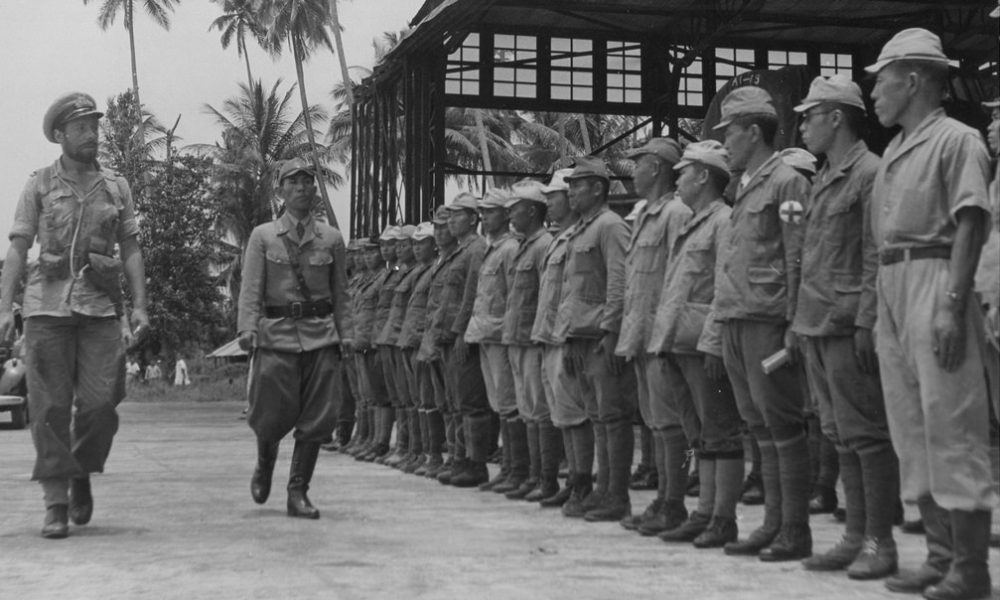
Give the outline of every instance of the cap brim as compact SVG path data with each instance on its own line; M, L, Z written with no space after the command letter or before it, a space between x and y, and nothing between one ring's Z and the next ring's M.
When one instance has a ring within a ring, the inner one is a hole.
M554 186L546 185L541 188L542 193L564 192L568 191L568 186Z
M631 159L636 158L645 154L650 154L651 152L644 148L640 148L636 149L633 149L625 153L625 157Z
M823 102L819 101L809 101L807 100L793 108L793 111L797 113L802 113L814 107L818 106Z
M678 171L689 165L695 164L695 161L687 159L682 159L676 163L673 167L673 169Z
M729 118L731 119L721 121L712 128L714 130L718 130L723 129L729 126L735 119Z
M903 55L885 59L877 62L864 68L865 71L870 74L876 74L893 62L904 60L920 61L937 63L951 66L951 61L946 57L927 56L915 55Z
M568 176L563 179L567 182L588 178L595 178L602 179L606 181L610 181L609 177L605 175L594 173L585 174Z

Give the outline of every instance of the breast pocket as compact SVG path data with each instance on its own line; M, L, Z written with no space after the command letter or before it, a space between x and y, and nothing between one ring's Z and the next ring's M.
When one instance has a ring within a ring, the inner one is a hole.
M711 243L706 241L687 244L684 250L684 261L683 265L685 272L694 273L706 273L711 271L714 267L715 258L714 255L714 247Z
M662 229L661 231L653 233L644 232L636 241L633 253L634 267L636 272L641 273L648 273L656 271L662 267L661 260L666 252L663 243L665 233Z
M842 248L851 248L861 243L863 223L861 210L860 191L854 191L849 193L841 194L834 198L828 210L825 221L822 225L826 230L826 242L828 246L834 246Z
M578 290L581 299L591 302L602 302L605 294L603 278L598 249L595 244L581 244L574 247L572 258L569 264L572 268L571 277L574 290Z
M746 209L746 217L748 229L752 239L759 240L770 240L780 235L780 227L778 211L776 204L764 198L757 198L751 200Z
M42 212L40 216L39 239L42 252L60 253L70 246L74 229L76 212L79 205L71 193L65 190L55 189L46 194L42 200Z
M531 264L519 265L515 268L514 275L514 286L525 303L536 303L538 294L539 284L539 278L537 269Z

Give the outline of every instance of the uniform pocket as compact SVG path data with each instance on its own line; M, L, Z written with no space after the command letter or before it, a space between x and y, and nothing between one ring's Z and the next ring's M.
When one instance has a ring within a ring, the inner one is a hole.
M764 198L753 198L747 206L747 219L753 239L762 240L771 240L780 234L780 221L777 208L773 201L769 201Z

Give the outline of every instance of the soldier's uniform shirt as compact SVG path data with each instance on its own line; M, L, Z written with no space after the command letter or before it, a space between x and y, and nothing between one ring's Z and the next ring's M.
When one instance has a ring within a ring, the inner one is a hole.
M542 384L553 424L562 428L576 426L587 420L586 410L575 400L579 397L579 381L564 372L563 365L564 345L552 335L558 312L569 238L575 224L555 234L545 251L540 276L537 309L531 332L531 340L543 345Z
M969 295L965 312L964 362L952 373L940 368L933 350L933 316L938 303L945 302L950 264L947 259L902 260L879 268L877 281L878 313L875 332L883 386L892 439L900 460L902 497L910 502L927 493L945 510L990 510L996 503L988 453L988 411L980 346L983 326L974 293ZM946 116L939 108L907 135L898 134L887 147L875 179L873 192L872 223L880 253L888 248L946 246L953 245L958 211L968 208L986 211L985 228L990 226L987 182L989 175L989 157L980 133Z
M250 408L246 419L260 440L274 442L295 428L297 441L323 442L336 425L341 383L339 343L353 341L354 328L347 288L345 244L340 232L328 224L308 218L304 222L303 237L299 237L292 219L287 213L275 221L256 227L250 235L244 260L237 324L239 332L256 331L258 345L252 361L248 394ZM330 301L332 313L324 316L268 318L266 307L285 307L292 303ZM296 248L303 282L308 290L309 300L299 286L289 249L290 245Z
M538 307L540 274L544 266L545 253L552 240L551 234L542 228L521 240L508 271L510 286L506 301L506 311L504 315L502 341L507 345L513 376L518 412L524 418L534 421L550 420L550 411L545 396L542 371L543 365L543 347L530 339Z
M355 321L356 325L355 342L358 348L368 348L355 354L355 363L358 373L362 396L369 405L385 406L389 401L382 365L375 348L376 324L376 309L381 289L392 271L387 267L383 266L372 271L368 279L360 284L356 294L356 310Z
M420 372L428 368L426 363L417 361L418 351L427 320L426 309L432 279L434 260L426 263L418 263L397 289L397 301L402 294L406 297L404 313L399 333L396 337L396 344L403 356L403 367L409 394L409 402L417 408L434 409L434 392L429 378Z
M89 181L77 181L58 160L32 174L19 198L9 238L21 237L30 248L37 237L41 253L60 260L60 269L43 269L40 263L29 264L22 308L25 319L25 356L32 434L37 456L31 479L67 478L102 471L118 426L116 406L124 396L121 385L125 350L114 306L107 294L94 287L85 277L75 278L71 270L78 272L87 262L87 252L110 255L116 245L138 234L130 191L125 180L109 170L101 169ZM75 420L73 436L69 433L73 404L90 419ZM67 377L51 377L51 373L88 373L75 382ZM76 348L75 356L66 348Z
M438 408L448 423L452 422L451 408L452 404L448 398L449 387L446 388L442 360L442 348L437 342L438 335L432 322L440 307L440 303L446 280L448 262L443 250L425 275L430 277L423 323L423 331L419 339L419 345L416 355L416 360L427 368L418 371L430 379L433 391L433 398L423 403L426 408ZM439 321L438 328L443 324Z
M796 372L786 368L765 376L760 361L784 347L784 331L794 312L800 274L800 258L804 231L798 211L807 202L809 185L805 177L784 163L776 152L760 166L737 190L728 238L720 251L712 311L723 323L723 356L741 415L756 436L771 437L777 440L792 439L801 432L803 401Z

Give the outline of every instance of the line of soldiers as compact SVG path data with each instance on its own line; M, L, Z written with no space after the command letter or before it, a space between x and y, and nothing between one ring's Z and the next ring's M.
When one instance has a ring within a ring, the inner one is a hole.
M852 579L886 578L887 588L938 600L988 597L987 545L996 494L988 456L988 414L980 308L971 286L992 210L986 195L990 158L979 133L945 116L941 107L949 65L936 34L912 28L894 36L868 71L877 77L871 97L881 125L902 127L880 160L861 139L867 108L859 86L844 76L818 77L798 107L804 143L826 161L810 180L790 157L774 151L778 114L769 92L754 86L736 88L723 100L719 125L726 143L706 139L683 148L673 139L656 138L632 152L635 190L646 200L631 227L607 205L612 174L600 158L583 157L544 184L528 179L478 198L463 192L424 224L387 227L379 239L351 244L354 273L348 285L356 352L341 374L357 406L341 405L341 451L458 487L476 487L562 509L563 516L616 522L641 534L771 561L801 560L808 570L845 570ZM814 555L809 523L811 480L805 412L812 404L836 450L846 503L845 536L825 553ZM652 431L657 497L641 514L633 515L629 492L636 411ZM928 559L917 571L899 571L892 526L899 498L918 506L927 532ZM744 428L760 448L764 523L740 539L735 512L744 478ZM689 446L698 456L698 503L690 513L684 504ZM492 479L486 464L499 447L501 468ZM562 489L557 476L563 456L569 471ZM351 437L351 410L357 414L357 434Z

